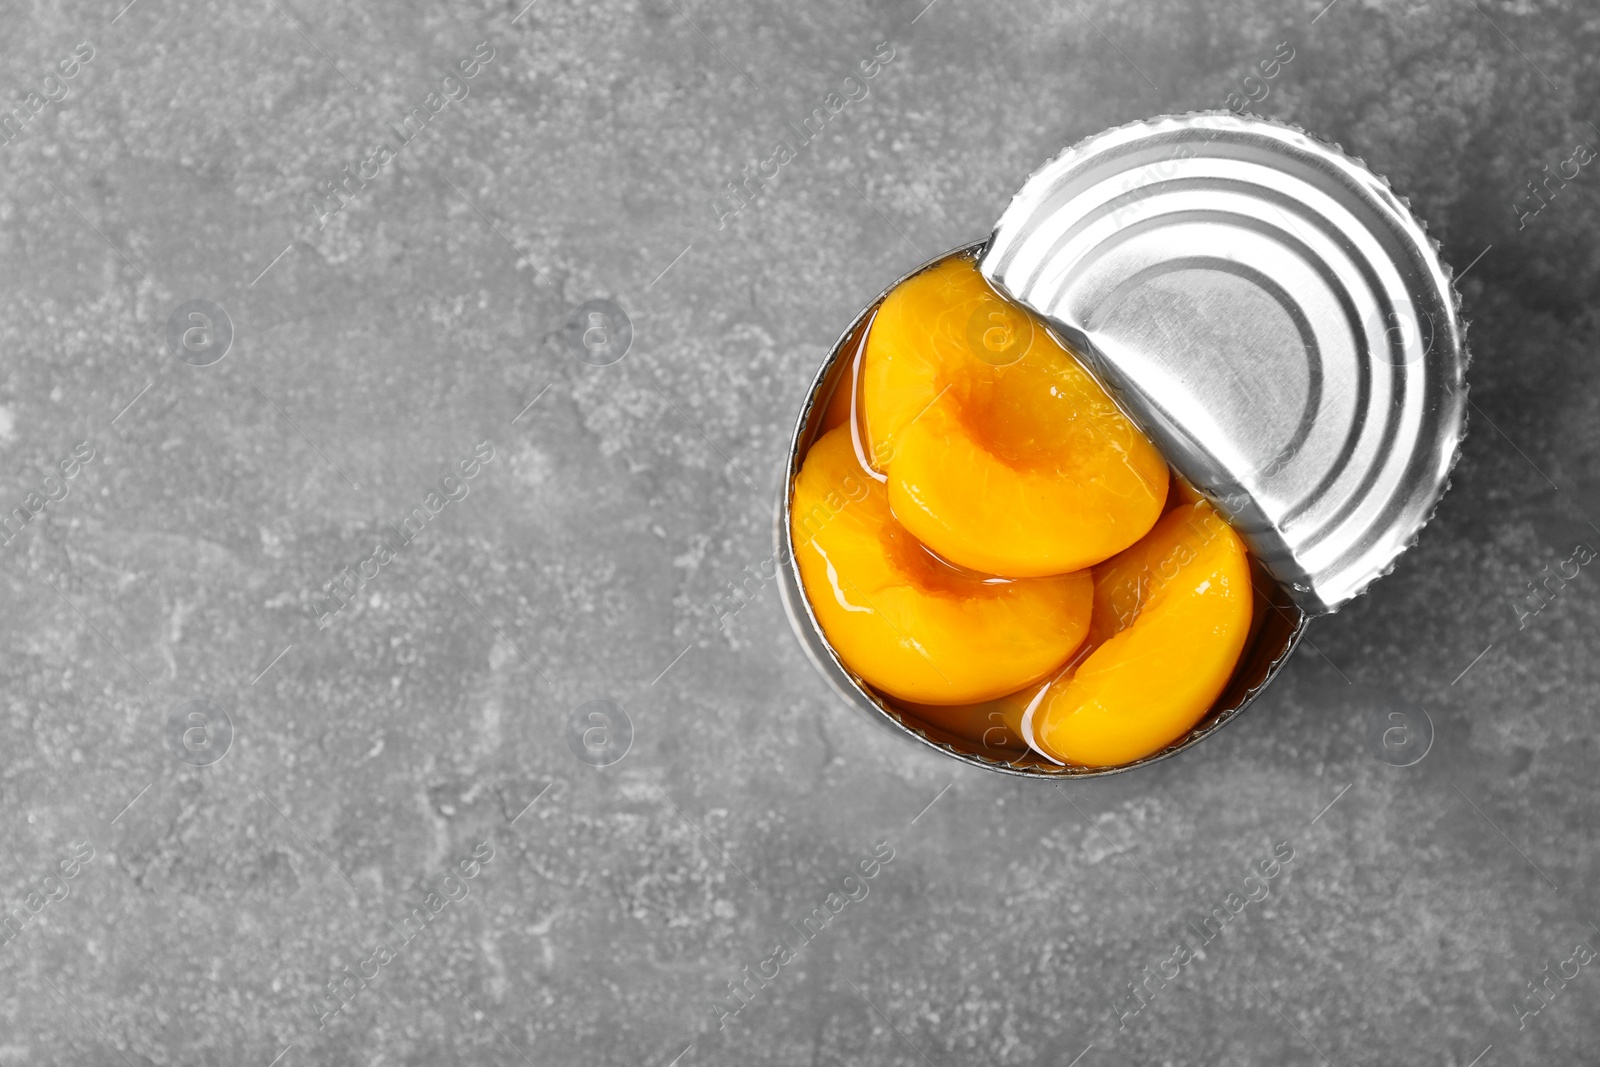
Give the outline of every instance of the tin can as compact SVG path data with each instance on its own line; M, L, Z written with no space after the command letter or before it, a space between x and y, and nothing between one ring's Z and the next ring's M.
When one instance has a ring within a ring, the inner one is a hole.
M1451 275L1407 205L1359 161L1286 125L1217 111L1145 121L1098 134L1066 150L1025 182L988 240L952 250L898 279L848 325L815 377L797 420L776 516L783 603L806 654L843 698L892 729L969 764L1029 777L1091 777L1142 767L1186 750L1240 714L1284 667L1312 617L1337 610L1389 569L1432 516L1465 435L1465 348ZM895 286L953 255L972 256L993 287L1034 313L1097 376L1122 409L1160 448L1170 465L1226 516L1250 548L1257 598L1251 634L1224 693L1187 735L1160 751L1118 768L1061 767L1040 755L974 743L887 701L847 668L827 640L799 581L791 523L792 487L834 392L847 384L876 309Z

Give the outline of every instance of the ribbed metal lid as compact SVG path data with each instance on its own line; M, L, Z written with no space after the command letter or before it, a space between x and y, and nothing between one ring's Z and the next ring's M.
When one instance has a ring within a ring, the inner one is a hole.
M1450 276L1408 206L1361 163L1289 126L1209 111L1143 122L1098 134L1068 149L1027 180L999 222L979 264L990 283L1047 319L1081 354L1177 469L1218 504L1264 564L1310 614L1336 610L1389 569L1433 513L1464 433L1466 355Z

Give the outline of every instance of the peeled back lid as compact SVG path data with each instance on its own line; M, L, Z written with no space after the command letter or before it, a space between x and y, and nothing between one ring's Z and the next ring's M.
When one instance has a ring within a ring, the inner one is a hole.
M1005 212L980 260L980 271L998 289L1042 316L1069 341L1180 472L1218 506L1308 614L1335 610L1388 570L1433 513L1464 433L1466 354L1449 275L1406 205L1360 162L1287 126L1217 111L1138 123L1098 134L1068 149L1028 179Z

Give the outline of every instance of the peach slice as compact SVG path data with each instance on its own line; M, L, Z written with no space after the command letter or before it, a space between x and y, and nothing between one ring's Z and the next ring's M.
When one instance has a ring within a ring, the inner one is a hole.
M806 455L792 494L792 529L797 563L805 592L825 634L843 662L869 684L894 697L924 704L976 703L1011 693L1056 671L1083 641L1092 611L1092 582L1087 572L1040 578L1009 580L989 578L952 567L929 554L893 519L884 487L859 465L848 425L824 433Z
M1022 728L1041 752L1057 761L1095 767L1120 765L1152 754L1185 735L1212 706L1230 679L1251 629L1253 598L1249 561L1240 538L1208 503L1202 501L1172 509L1137 544L1094 570L1094 609L1088 638L1075 663L1057 676Z
M1133 544L1157 521L1167 497L1168 467L1159 452L1133 425L1081 364L1025 310L1003 299L985 282L971 258L953 257L902 283L885 298L871 326L861 367L861 424L873 466L887 476L888 499L894 515L914 537L951 563L994 575L1032 577L1069 572L1094 565Z

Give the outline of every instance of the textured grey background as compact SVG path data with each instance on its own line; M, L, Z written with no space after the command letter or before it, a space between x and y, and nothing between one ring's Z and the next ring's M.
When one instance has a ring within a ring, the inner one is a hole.
M80 441L96 455L0 555L0 900L18 927L0 950L0 1063L53 1064L872 1064L1540 1064L1594 1060L1600 1041L1600 963L1584 966L1536 1016L1528 989L1596 931L1600 573L1587 566L1519 631L1516 604L1540 570L1600 541L1600 396L1596 352L1600 164L1592 164L1519 229L1533 181L1599 136L1600 23L1589 3L1316 3L904 0L866 5L682 1L338 4L12 1L0 5L0 100L18 102L83 40L95 56L0 154L0 509L21 507ZM1144 772L1062 790L968 770L879 730L830 696L791 638L772 585L748 576L772 553L771 518L786 435L808 379L840 327L886 282L937 251L983 236L1023 177L1062 146L1111 124L1223 103L1284 40L1296 50L1255 110L1298 123L1367 159L1413 202L1459 273L1474 354L1472 431L1442 510L1395 573L1312 635L1266 700L1197 751ZM326 182L356 163L481 40L496 50L484 73L323 229L309 203ZM495 459L323 629L308 613L316 595L484 440ZM895 57L758 199L719 231L718 190L761 159L885 40ZM1283 874L1135 1016L1129 992L1282 841L1296 852ZM715 1007L882 841L895 859L720 1030ZM319 1029L317 1001L440 885L469 888ZM570 309L598 297L625 307L636 334L624 360L598 369L576 360L563 331ZM168 315L190 299L225 307L237 337L220 363L190 367L166 345ZM592 768L567 743L572 710L600 698L626 709L634 739L621 762ZM221 761L194 767L168 748L168 718L191 699L224 708L235 733ZM1430 753L1411 768L1380 763L1364 740L1370 715L1421 707L1437 728ZM483 841L495 855L469 883L442 880Z

